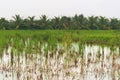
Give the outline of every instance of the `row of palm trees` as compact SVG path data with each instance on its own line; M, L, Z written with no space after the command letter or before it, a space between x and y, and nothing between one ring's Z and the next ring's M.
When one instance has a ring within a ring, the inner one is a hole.
M76 15L72 17L65 16L59 17L55 17L51 19L47 18L47 16L46 15L42 15L39 19L35 19L35 16L30 17L30 16L27 18L23 19L20 15L16 15L12 17L14 19L8 20L4 18L0 18L0 29L5 29L9 30L14 29L24 29L22 30L31 29L33 30L34 29L46 30L44 29L63 30L84 30L82 29L89 30L109 30L114 29L112 30L119 29L120 29L120 20L116 18L109 18L109 19L105 17L101 16L92 16L86 17L82 14L78 15Z

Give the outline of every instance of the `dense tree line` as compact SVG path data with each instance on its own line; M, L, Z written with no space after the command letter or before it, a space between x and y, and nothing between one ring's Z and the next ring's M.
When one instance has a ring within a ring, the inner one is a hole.
M46 15L42 15L39 19L35 19L35 16L29 17L24 19L19 15L17 15L13 16L11 20L8 20L4 18L0 18L0 29L4 29L8 30L15 29L24 29L22 30L33 29L31 30L36 29L44 30L46 29L57 30L55 29L60 30L72 30L70 29L75 30L111 30L120 29L120 20L116 18L111 18L109 19L105 17L99 16L95 16L85 17L84 15L80 14L81 15L76 15L72 17L63 16L61 17L55 17L51 19L48 19Z

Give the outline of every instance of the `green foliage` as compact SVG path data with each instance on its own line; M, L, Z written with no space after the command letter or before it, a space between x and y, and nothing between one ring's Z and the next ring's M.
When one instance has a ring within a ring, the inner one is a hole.
M116 18L110 18L110 19L100 16L92 16L86 17L82 14L78 15L76 15L72 17L65 16L50 18L52 19L47 18L47 16L45 15L40 16L40 18L39 19L35 19L35 16L30 16L27 18L23 19L20 15L16 15L12 17L14 19L8 20L4 19L6 18L1 18L0 21L0 29L3 30L15 30L13 29L22 30L109 30L113 29L111 30L116 30L120 29L120 20Z
M7 30L1 30L0 33L1 34L0 37L0 49L1 49L5 46L9 44L10 45L14 46L15 48L19 48L20 51L22 51L25 47L30 49L31 49L34 44L35 47L39 47L41 46L37 46L39 42L40 44L47 43L49 44L47 45L51 45L56 47L56 43L62 43L67 46L68 46L73 42L77 42L81 44L81 45L84 44L88 43L91 44L100 44L111 45L115 45L120 46L120 33L119 31L111 30L88 30L90 31L84 30L68 30L70 31L66 30L39 30L41 31L33 30L9 30L11 31ZM27 43L27 47L26 46Z

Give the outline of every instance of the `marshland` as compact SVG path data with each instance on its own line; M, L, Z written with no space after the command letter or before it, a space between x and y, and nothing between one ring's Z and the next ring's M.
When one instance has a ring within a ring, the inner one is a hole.
M120 0L114 0L116 1L110 0L0 0L0 80L120 80L120 10Z
M0 39L0 80L119 80L120 78L120 45L119 47L120 42L119 31L111 30L105 30L107 31L99 30L48 30L2 30L0 33L1 34Z

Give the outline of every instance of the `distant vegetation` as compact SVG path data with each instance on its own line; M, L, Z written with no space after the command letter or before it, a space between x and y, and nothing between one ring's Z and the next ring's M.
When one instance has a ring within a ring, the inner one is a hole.
M63 16L61 17L55 17L51 19L48 19L46 15L42 15L39 19L35 19L35 16L30 17L23 19L20 15L16 15L12 17L14 19L8 20L4 18L1 18L0 21L0 29L2 30L4 29L9 30L13 30L17 29L22 30L20 29L25 30L43 30L47 29L52 30L113 30L120 29L120 20L116 18L109 18L109 19L105 17L99 16L95 16L85 17L85 16L81 14L82 15L76 15L72 17Z

